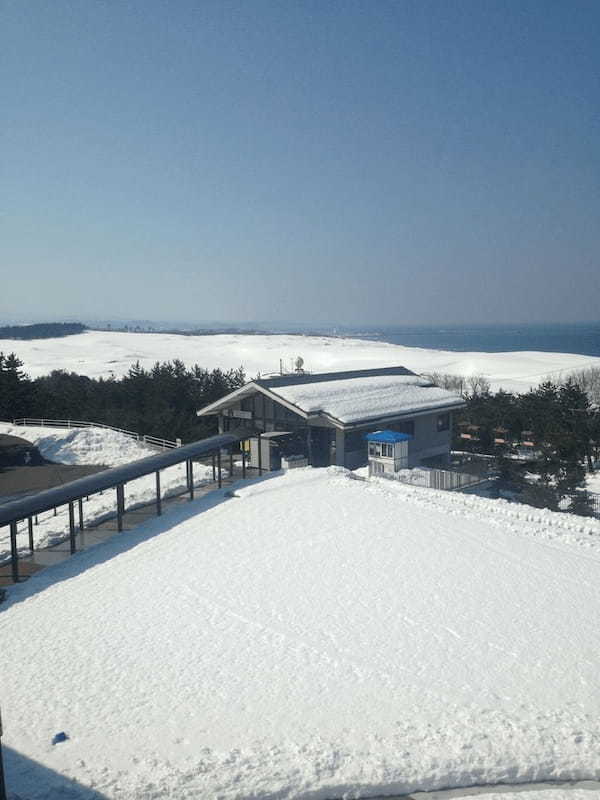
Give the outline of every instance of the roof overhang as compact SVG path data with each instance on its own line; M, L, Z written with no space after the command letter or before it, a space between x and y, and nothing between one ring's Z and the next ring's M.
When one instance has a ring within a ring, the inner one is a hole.
M197 416L201 416L219 414L239 401L239 400L258 392L285 407L292 412L305 419L309 417L309 414L290 402L256 382L251 381L233 392L201 409L196 412Z

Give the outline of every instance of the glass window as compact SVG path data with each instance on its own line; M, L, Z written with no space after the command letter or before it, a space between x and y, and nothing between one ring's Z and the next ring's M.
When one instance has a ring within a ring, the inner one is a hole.
M444 431L449 430L450 424L450 414L448 413L438 415L437 420L437 431L440 432Z

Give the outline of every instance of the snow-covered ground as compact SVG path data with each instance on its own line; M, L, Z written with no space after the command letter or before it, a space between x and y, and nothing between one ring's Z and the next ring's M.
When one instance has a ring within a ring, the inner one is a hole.
M28 426L15 426L0 422L0 433L18 436L33 443L45 458L56 463L70 464L101 465L108 467L119 466L154 454L158 451L113 430L95 428L48 428ZM52 511L39 515L39 524L34 526L34 542L36 547L43 547L64 538L68 532L68 507L60 507L55 517ZM92 495L84 504L84 515L86 524L115 514L116 500L114 491L106 491L101 494ZM125 489L126 503L128 507L154 501L155 495L155 475L151 474L129 482ZM185 464L181 463L167 468L161 472L161 488L165 498L185 490L187 480ZM10 557L10 536L9 527L0 527L0 561ZM199 486L212 479L212 468L199 464L194 465L194 483ZM19 526L18 549L23 554L28 552L27 522L23 521Z
M0 340L0 352L15 352L24 361L27 372L33 377L46 374L55 369L63 369L94 377L115 375L120 378L138 359L144 367L150 367L157 361L179 358L190 366L196 363L208 368L236 368L242 365L249 377L279 371L280 358L288 369L293 358L301 354L308 370L315 372L402 365L418 373L437 372L461 375L483 374L488 377L494 390L502 387L507 390L524 391L548 377L557 379L573 370L600 365L600 359L579 355L533 352L486 353L480 352L465 353L400 346L383 342L346 338L332 338L315 336L226 334L195 336L90 331L79 335L55 339L24 341Z
M340 468L298 470L241 486L232 500L216 492L72 558L11 589L6 604L0 607L0 680L9 787L25 798L53 800L67 796L64 782L69 778L107 798L222 798L302 799L353 798L487 783L599 779L600 766L600 522L477 497L436 492L386 481L360 481ZM63 730L69 739L52 747L52 736ZM74 796L96 798L81 787Z
M74 465L83 465L96 464L110 467L122 465L156 453L156 450L130 437L110 429L94 428L61 428L13 425L0 422L0 434L10 435L22 438L34 444L44 458L55 463Z

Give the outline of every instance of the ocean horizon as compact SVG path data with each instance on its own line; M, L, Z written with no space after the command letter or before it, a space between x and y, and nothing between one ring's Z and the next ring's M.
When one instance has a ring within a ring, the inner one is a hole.
M387 342L400 345L460 352L505 352L534 351L564 353L600 357L600 322L569 324L469 325L401 326L364 326L353 328L347 327L334 329L337 335Z

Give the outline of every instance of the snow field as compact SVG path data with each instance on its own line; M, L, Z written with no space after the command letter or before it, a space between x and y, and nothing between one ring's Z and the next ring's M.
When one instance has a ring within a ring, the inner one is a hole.
M600 779L600 544L600 524L483 499L357 479L340 468L298 470L238 486L233 500L215 492L127 534L75 556L12 589L0 613L0 677L6 745L59 775L38 786L28 765L9 758L11 786L29 799L62 797L61 774L110 798L242 798L322 800L338 797L354 798L486 783ZM70 740L53 748L51 736L64 729ZM40 633L53 641L40 659Z
M26 371L33 377L48 374L49 366L94 377L123 376L136 360L148 369L156 362L181 358L189 367L196 363L209 368L219 366L224 369L244 367L249 378L278 371L280 358L289 366L291 358L302 355L309 371L318 372L402 365L418 373L437 372L460 375L483 374L489 378L493 391L501 387L509 391L525 391L549 377L557 380L574 370L600 365L600 359L580 355L533 352L488 353L476 352L467 353L426 349L358 339L315 336L222 334L200 336L89 331L79 335L55 339L24 341L0 340L0 352L15 352L25 363Z

